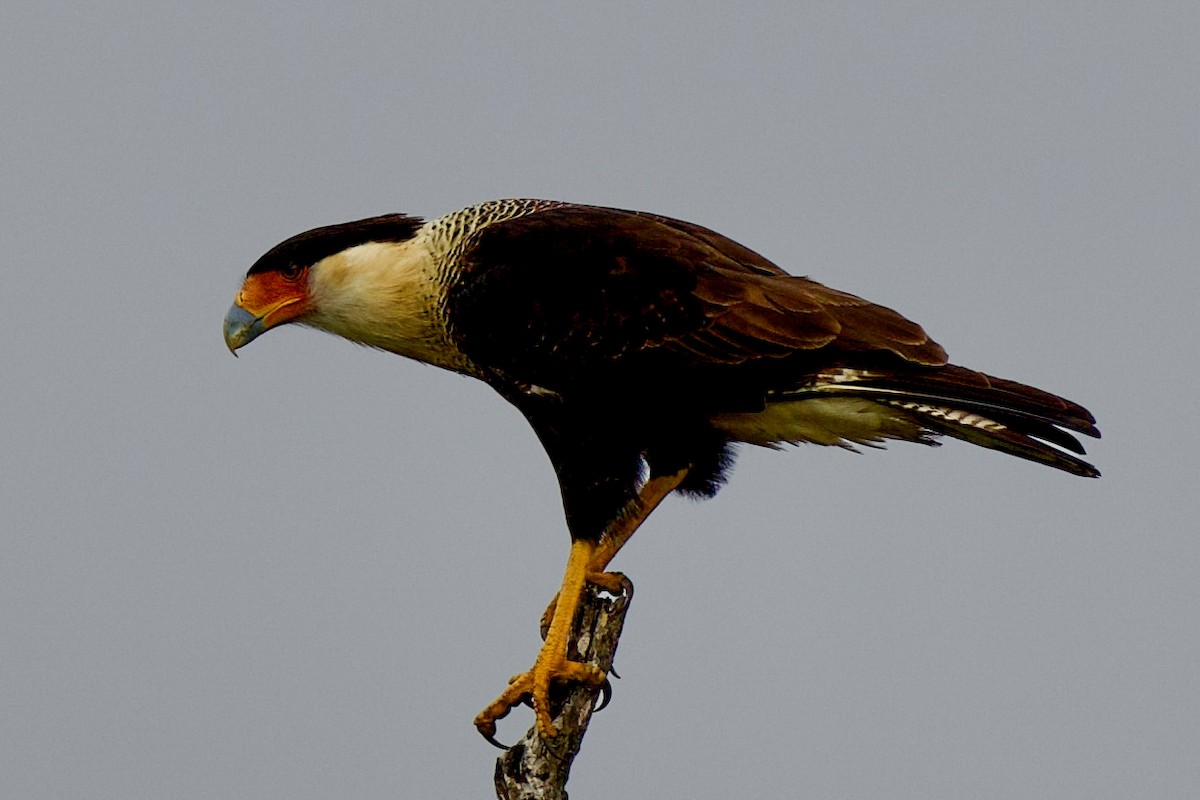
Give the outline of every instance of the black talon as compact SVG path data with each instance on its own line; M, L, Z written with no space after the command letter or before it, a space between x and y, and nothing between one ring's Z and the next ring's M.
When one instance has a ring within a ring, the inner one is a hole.
M510 748L497 740L494 734L487 734L480 732L484 739L494 746L507 752Z
M601 686L600 691L600 701L593 709L592 713L596 713L604 709L609 703L612 697L612 687L610 682L606 676Z
M616 672L615 668L610 666L609 670L609 674L613 677L618 678L616 679L621 679L621 676Z

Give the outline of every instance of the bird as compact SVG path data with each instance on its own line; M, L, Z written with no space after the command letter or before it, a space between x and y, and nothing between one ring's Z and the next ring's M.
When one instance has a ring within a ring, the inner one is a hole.
M941 436L958 439L1084 477L1099 477L1075 434L1100 437L1093 415L1079 404L1036 388L949 363L946 352L917 324L885 307L785 271L758 253L701 225L655 214L549 200L505 199L474 205L431 220L395 213L315 228L285 239L252 264L224 321L224 340L232 353L272 328L296 323L484 381L523 414L544 448L558 479L571 546L559 592L547 610L544 641L531 669L517 676L474 720L478 731L495 745L496 722L521 702L531 701L539 734L555 737L549 687L562 682L601 688L608 677L596 667L567 658L571 625L586 586L621 592L623 577L607 570L610 561L660 503L671 493L708 499L728 480L739 444L777 448L802 442L847 448L877 447L893 440L935 445Z

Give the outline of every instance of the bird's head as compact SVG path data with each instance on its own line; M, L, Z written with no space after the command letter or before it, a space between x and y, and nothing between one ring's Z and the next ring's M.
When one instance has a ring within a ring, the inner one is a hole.
M355 313L370 305L364 301L377 287L369 285L372 279L380 282L395 281L404 274L405 260L399 246L412 240L423 223L419 218L392 214L309 230L287 239L264 254L250 269L224 321L224 337L230 351L234 352L272 328L291 322L311 325L362 341L363 337L353 335L353 330L342 330L343 323L352 326L365 321L355 318Z

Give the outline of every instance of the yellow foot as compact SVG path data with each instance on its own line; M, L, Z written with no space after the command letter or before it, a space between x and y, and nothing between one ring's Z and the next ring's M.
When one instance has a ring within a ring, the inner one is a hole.
M567 567L544 642L532 669L512 679L506 690L476 717L475 724L480 733L492 743L502 747L495 739L496 721L504 716L516 705L530 697L535 712L538 731L546 739L557 735L550 711L549 694L552 683L576 682L595 688L605 686L606 677L601 670L591 665L572 661L567 658L571 629L589 573L588 566L597 548L595 542L575 539L572 545Z
M586 583L591 583L615 595L631 593L632 585L622 574L603 571L644 520L670 492L678 488L688 473L686 467L673 474L650 477L640 489L637 500L628 506L625 513L608 528L600 541L574 539L560 591L551 602L542 617L542 634L545 641L532 670L512 679L507 689L475 718L475 724L480 733L493 744L503 748L495 738L497 720L507 715L512 708L528 699L532 700L539 733L546 739L557 735L549 708L549 690L553 683L576 682L605 690L599 707L607 704L608 684L605 673L592 665L569 661L567 654L571 629Z
M549 693L552 683L576 682L595 688L603 686L606 680L605 673L595 666L568 660L564 654L547 652L548 648L543 648L532 669L515 677L497 699L487 706L475 719L474 724L481 734L492 744L504 748L495 738L497 720L507 715L512 708L531 697L539 733L544 738L552 738L558 735L550 712Z

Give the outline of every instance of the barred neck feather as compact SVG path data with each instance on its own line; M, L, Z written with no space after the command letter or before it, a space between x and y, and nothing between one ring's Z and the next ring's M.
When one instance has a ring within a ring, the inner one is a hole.
M350 247L323 258L312 266L309 289L315 310L304 323L370 347L374 347L445 368L478 376L480 369L456 347L449 335L445 312L446 289L459 273L462 254L472 241L475 233L490 224L519 217L560 203L537 200L499 200L468 207L423 224L408 238L398 241L370 241Z

